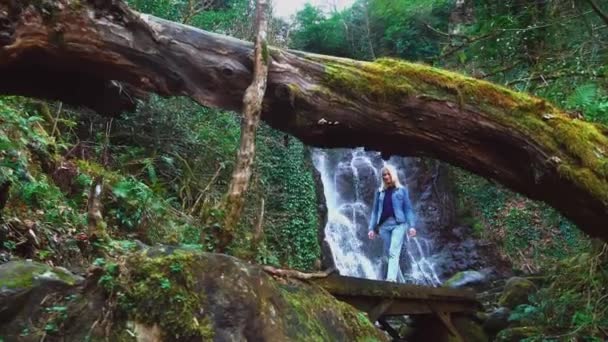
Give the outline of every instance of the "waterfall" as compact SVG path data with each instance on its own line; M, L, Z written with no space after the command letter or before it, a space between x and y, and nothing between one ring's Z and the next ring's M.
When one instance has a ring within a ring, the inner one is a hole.
M328 213L328 221L325 228L325 238L331 250L335 264L341 275L380 280L384 278L385 266L383 262L382 243L379 237L372 241L367 238L367 230L374 193L380 185L380 170L387 163L396 167L401 181L406 184L405 170L397 165L398 158L393 157L387 162L382 160L379 153L365 151L361 148L351 149L313 150L313 164L321 175ZM425 233L418 229L418 234L415 238L406 237L399 264L403 274L402 282L437 286L442 283L435 271L432 241L423 237Z

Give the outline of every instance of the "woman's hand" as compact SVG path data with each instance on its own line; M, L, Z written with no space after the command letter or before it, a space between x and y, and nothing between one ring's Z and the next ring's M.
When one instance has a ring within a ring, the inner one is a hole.
M409 229L408 234L410 238L413 237L415 237L417 233L415 227L414 229L413 227Z
M374 239L376 235L374 231L372 230L373 231L369 231L368 233L368 237L371 241L372 240Z

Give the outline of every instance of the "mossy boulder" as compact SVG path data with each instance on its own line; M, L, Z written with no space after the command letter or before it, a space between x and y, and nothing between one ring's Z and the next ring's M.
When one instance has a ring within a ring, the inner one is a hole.
M468 270L466 271L462 271L457 273L443 283L443 287L457 288L468 287L472 287L482 285L487 281L487 276L480 272L472 270Z
M480 323L476 321L473 317L461 315L457 315L452 319L452 323L464 341L471 342L485 342L489 341L488 337L484 331ZM450 342L455 341L453 342L459 341L451 334L448 340Z
M483 327L485 331L492 335L494 335L500 331L507 328L510 325L509 318L511 312L508 308L504 307L499 307L493 311L489 314L484 322Z
M5 294L19 292L25 290L30 290L32 287L44 285L64 285L71 286L82 282L83 278L73 274L64 268L58 267L51 267L47 265L27 260L15 260L0 265L0 293Z
M53 267L32 261L14 260L0 265L0 335L8 340L26 340L23 331L28 331L32 322L43 321L42 314L47 305L54 305L58 299L55 295L59 293L65 293L83 283L83 278L73 274L63 268Z
M499 332L495 339L496 342L518 342L524 339L535 336L539 335L541 332L539 328L535 327L514 327L503 330Z
M154 330L165 340L182 341L199 340L230 341L383 341L386 337L372 325L367 316L348 305L337 300L321 288L298 280L288 279L274 279L257 266L248 264L231 256L164 247L160 247L129 256L119 272L112 275L115 279L111 287L121 305L121 311L127 319ZM124 325L115 329L128 329Z
M527 279L519 277L513 277L508 280L502 293L498 303L499 305L507 308L512 309L519 305L528 303L528 299L529 295L533 294L537 289L534 283Z
M43 335L48 340L82 341L86 340L139 341L387 341L386 336L371 323L365 314L338 300L318 286L294 279L275 279L256 266L226 255L206 253L190 249L167 247L156 247L103 262L90 270L86 281L63 270L37 263L15 262L0 266L3 300L0 304L0 336L8 340L39 341Z

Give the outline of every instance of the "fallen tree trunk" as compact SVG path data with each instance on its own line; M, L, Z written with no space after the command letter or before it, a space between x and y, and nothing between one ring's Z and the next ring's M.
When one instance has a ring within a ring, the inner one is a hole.
M432 157L443 160L499 182L534 199L543 200L559 210L590 235L608 239L605 223L608 218L608 141L605 128L572 118L545 101L482 81L427 66L386 59L371 63L270 48L268 86L263 105L262 119L274 127L294 135L309 145L328 147L347 147L362 146L388 154ZM204 105L240 111L244 91L252 80L253 44L133 12L118 0L70 0L22 1L0 0L0 93L58 99L73 104L85 105L102 113L116 114L134 107L134 98L153 92L163 95L186 95Z

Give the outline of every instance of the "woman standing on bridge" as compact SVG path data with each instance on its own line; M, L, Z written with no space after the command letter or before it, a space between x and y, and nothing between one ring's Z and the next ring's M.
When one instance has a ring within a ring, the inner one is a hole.
M396 169L390 165L386 165L381 169L382 179L382 185L375 194L369 227L368 237L373 240L378 234L383 239L384 254L388 259L388 266L386 278L387 281L396 281L398 275L401 275L399 264L399 259L406 232L407 230L410 237L414 237L416 233L414 226L414 215L413 210L407 189L401 185L397 176Z

